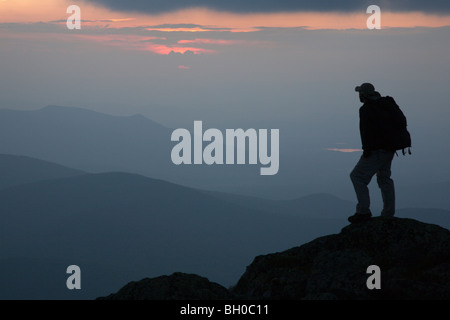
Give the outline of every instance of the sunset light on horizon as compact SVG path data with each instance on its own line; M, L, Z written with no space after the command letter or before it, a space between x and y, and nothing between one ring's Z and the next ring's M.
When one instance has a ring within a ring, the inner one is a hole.
M149 14L137 12L120 12L86 1L52 0L35 1L31 0L1 0L0 5L0 23L31 23L42 22L46 23L59 20L65 20L68 16L66 9L69 5L76 4L82 9L82 18L88 24L102 23L109 22L121 27L134 27L148 25L152 29L158 29L169 32L178 30L169 27L157 26L167 24L198 24L206 27L199 27L183 28L177 31L196 32L225 28L235 29L240 28L242 32L255 30L259 27L276 27L285 28L302 27L310 29L366 29L366 20L368 16L365 12L350 12L346 13L329 11L325 11L256 13L243 13L221 12L205 8L194 8L178 10L171 12L155 14ZM381 7L383 15L383 28L392 28L435 27L450 26L450 13L433 14L420 12L395 12L385 11Z
M166 55L172 52L182 54L189 52L196 54L214 53L218 50L202 47L206 45L237 45L245 43L238 39L222 39L221 34L239 34L256 32L269 28L294 28L310 30L367 30L366 23L368 15L364 12L350 12L346 13L329 11L315 12L301 12L243 13L221 12L204 8L191 8L156 14L117 11L86 1L75 1L81 10L81 20L83 35L75 34L75 38L98 42L107 46L115 46L133 50L148 51L158 54ZM64 26L69 15L66 10L74 1L62 0L45 0L41 1L21 0L3 0L0 4L0 38L9 38L14 35L20 38L27 34L36 40L40 37L56 37L55 32L69 37ZM427 14L420 12L383 12L382 21L382 29L395 28L435 27L450 26L450 15ZM173 43L152 42L151 39L162 39L173 33L178 38L193 33L204 33L210 36L193 39L179 39ZM30 28L42 29L39 33ZM185 46L194 43L195 47Z

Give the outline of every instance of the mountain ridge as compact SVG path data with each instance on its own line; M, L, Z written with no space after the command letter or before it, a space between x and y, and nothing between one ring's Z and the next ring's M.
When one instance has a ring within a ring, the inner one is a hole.
M251 256L258 252L277 250L287 245L302 242L314 236L319 229L315 221L292 216L251 210L204 194L198 190L135 174L115 172L86 174L74 177L40 181L10 187L0 191L0 262L2 269L7 270L13 258L19 257L74 264L78 263L91 272L101 274L102 270L118 270L114 277L108 273L109 285L102 287L106 276L89 280L81 294L85 299L115 285L125 277L135 277L145 273L156 274L182 268L188 271L203 273L221 283L231 283ZM57 266L45 266L40 261L37 268L17 275L13 293L1 290L9 286L11 275L0 273L0 297L19 296L24 292L53 281ZM71 295L63 288L45 293L45 299ZM320 230L335 230L335 222L320 223ZM15 260L16 270L26 270L19 260Z
M40 109L24 110L0 109L0 153L9 154L19 154L52 162L84 171L93 172L116 171L134 171L128 169L133 168L136 173L144 173L157 176L161 168L167 171L170 167L166 157L170 154L170 129L163 126L152 120L142 116L117 116L76 107L48 106Z
M41 180L8 187L0 191L0 269L4 271L0 276L0 298L35 299L83 298L88 299L110 292L130 280L183 270L188 273L202 274L222 285L232 285L241 274L244 268L256 254L275 252L310 241L322 235L336 232L346 224L347 210L353 210L353 204L349 204L347 209L338 198L324 194L313 195L285 201L263 201L264 206L269 202L277 205L267 211L257 210L259 198L251 198L250 207L242 206L216 193L183 186L163 180L125 172L103 172ZM64 282L64 266L77 262L83 269L85 289L78 293L69 292L59 285ZM439 222L448 228L450 212L445 210L419 209L399 209L398 216L413 217L430 222ZM311 208L304 215L297 207L303 201ZM331 215L321 217L320 210L331 206ZM292 206L292 212L282 212L288 203ZM240 202L246 202L246 196L236 196Z
M83 174L87 172L60 165L55 163L34 158L22 155L0 154L0 189L3 189L12 186L24 184L37 181L58 178L70 177Z

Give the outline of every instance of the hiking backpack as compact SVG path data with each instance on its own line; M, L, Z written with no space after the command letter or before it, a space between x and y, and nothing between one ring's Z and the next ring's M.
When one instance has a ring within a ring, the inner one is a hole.
M381 132L387 149L396 151L401 150L404 156L406 153L405 149L408 149L408 153L411 154L411 136L407 128L407 120L404 114L393 98L389 96L385 96L387 97L382 98L383 102L380 106L383 112L383 122Z

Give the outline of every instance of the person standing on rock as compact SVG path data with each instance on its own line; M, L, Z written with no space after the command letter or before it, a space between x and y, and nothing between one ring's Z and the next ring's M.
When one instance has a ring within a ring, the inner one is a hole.
M391 165L395 151L386 145L386 140L383 136L383 127L386 120L386 113L383 113L383 104L395 102L391 97L381 97L380 93L375 90L374 86L370 83L364 83L356 87L355 91L359 93L359 97L363 105L359 110L360 131L363 153L357 164L351 172L350 176L357 198L356 213L348 218L349 223L355 223L365 221L371 218L372 214L370 210L370 199L368 185L375 174L377 178L377 182L382 194L383 206L381 216L386 217L392 217L395 213L395 196L394 183L391 177Z

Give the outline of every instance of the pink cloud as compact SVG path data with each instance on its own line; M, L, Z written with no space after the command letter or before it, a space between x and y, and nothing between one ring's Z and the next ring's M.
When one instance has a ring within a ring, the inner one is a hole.
M179 65L178 68L179 69L187 70L191 68L189 66Z
M363 150L359 149L343 148L342 149L340 148L327 148L327 150L333 151L344 152L344 153L359 152Z
M216 44L223 45L236 44L242 41L237 40L233 40L215 39L197 39L199 38L192 40L179 40L178 43L181 44L193 43L208 44Z
M173 46L160 44L148 43L146 46L145 50L153 52L159 54L163 55L167 55L173 53L185 54L188 53L199 54L203 54L214 53L214 51L212 50L205 49L201 48L191 47Z
M202 32L213 31L213 30L200 27L181 28L179 27L153 27L151 28L145 28L149 31L153 31L172 32Z
M150 40L167 40L163 37L154 37L131 35L119 35L115 34L103 35L95 35L77 34L76 37L87 40L93 41L104 44L104 45L121 47L128 50L150 51L151 52L162 55L167 55L173 53L186 54L184 53L203 54L212 53L215 51L212 50L194 47L183 47L183 46L159 44L153 42Z

